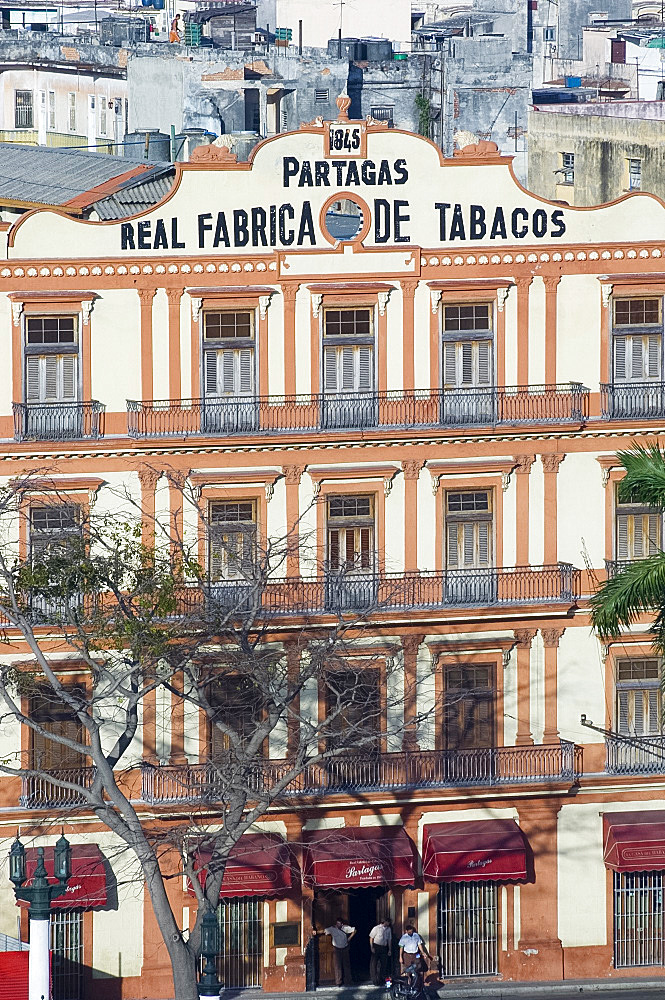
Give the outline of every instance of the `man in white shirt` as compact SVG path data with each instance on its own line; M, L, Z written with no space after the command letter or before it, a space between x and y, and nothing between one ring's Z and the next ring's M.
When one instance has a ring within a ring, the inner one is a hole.
M375 986L383 986L387 975L392 947L391 919L385 918L370 931L369 938L371 951L370 968L370 976Z
M349 953L349 943L356 932L356 928L346 925L341 918L337 918L334 924L323 931L312 930L312 935L316 936L322 933L332 938L335 981L337 986L352 985L352 980Z
M423 940L411 924L407 924L405 928L405 932L399 940L400 956L400 962L403 969L414 963L422 963L426 969L429 957Z

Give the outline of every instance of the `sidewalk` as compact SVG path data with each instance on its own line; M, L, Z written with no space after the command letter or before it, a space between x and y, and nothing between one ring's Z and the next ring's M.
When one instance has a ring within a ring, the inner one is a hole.
M550 982L535 982L519 983L507 982L453 981L437 992L441 1000L483 1000L493 998L504 1000L519 1000L531 996L543 997L547 996L562 997L621 992L633 997L665 997L665 978L617 978L597 980L569 980ZM302 994L282 993L265 993L260 990L223 990L221 994L222 1000L293 1000L298 996L308 1000L387 1000L388 994L385 989L368 986L359 987L321 988L316 991ZM435 997L437 991L429 989L429 997Z

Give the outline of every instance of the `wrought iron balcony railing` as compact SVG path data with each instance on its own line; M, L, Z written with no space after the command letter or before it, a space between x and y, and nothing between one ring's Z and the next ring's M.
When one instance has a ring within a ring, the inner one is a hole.
M665 417L665 383L658 381L620 384L601 384L601 409L603 417L607 419L645 419Z
M446 390L389 391L380 393L351 393L264 397L208 398L144 402L127 400L128 434L133 437L185 437L194 435L275 434L339 429L376 430L514 425L583 424L588 415L588 389L577 382L564 385Z
M14 425L14 436L16 441L29 440L60 441L90 438L95 439L103 436L105 405L95 400L84 402L54 403L13 403Z
M606 771L611 774L665 774L665 735L626 737L606 737Z
M30 809L64 809L78 807L86 804L86 798L76 790L60 786L47 777L37 776L22 777L22 787L20 801L20 807ZM90 788L93 782L95 769L91 767L80 767L76 768L54 769L50 772L54 778L73 783L86 788Z
M443 750L364 754L345 754L327 761L306 765L280 793L280 797L313 796L387 790L485 786L556 782L573 785L582 774L582 748L563 740L559 744L522 747L485 748L466 750ZM224 797L223 763L206 762L202 764L157 766L142 764L142 800L149 804L206 801L213 802ZM257 793L269 791L288 776L292 769L288 761L266 761L248 776L249 788Z
M605 559L605 568L608 579L614 577L620 572L633 564L637 560L609 560Z

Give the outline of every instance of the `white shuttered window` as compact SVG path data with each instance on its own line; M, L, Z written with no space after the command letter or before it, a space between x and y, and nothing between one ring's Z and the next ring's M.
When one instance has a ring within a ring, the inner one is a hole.
M254 352L252 348L208 350L205 353L205 394L209 397L240 396L254 395Z
M616 382L660 380L662 367L661 358L661 351L662 339L660 334L650 334L640 335L635 335L615 337L614 344L614 376Z
M477 568L490 567L492 563L492 538L493 524L490 491L451 492L446 495L446 568Z
M357 346L325 347L324 352L324 390L329 393L364 391L368 392L373 390L373 351L370 345Z
M477 341L445 341L443 345L444 379L444 386L449 388L460 387L479 387L490 386L492 381L491 365L492 343L487 339Z
M617 730L622 735L642 736L659 734L662 730L661 668L658 658L620 660L617 664Z
M31 355L26 356L26 394L27 402L72 402L77 400L77 355L72 354L60 355Z
M648 512L650 513L617 513L616 522L617 541L616 546L616 555L618 560L639 560L655 554L661 550L662 530L662 513Z

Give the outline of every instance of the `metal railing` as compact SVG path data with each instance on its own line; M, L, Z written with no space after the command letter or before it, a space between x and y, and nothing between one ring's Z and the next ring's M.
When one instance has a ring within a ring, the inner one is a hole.
M648 382L617 384L601 384L601 411L604 418L609 419L629 419L660 418L665 417L665 382Z
M606 753L606 771L611 774L665 774L665 735L625 737L605 737Z
M506 785L545 782L575 783L582 774L582 748L563 740L559 744L524 747L483 748L468 750L443 750L364 754L344 754L326 761L305 765L288 784L279 796L317 796L369 791ZM225 765L210 761L201 764L157 766L142 764L142 798L147 804L195 801L217 801L226 792ZM265 761L244 778L252 792L269 792L290 774L292 767L288 761Z
M253 432L268 434L336 429L402 429L508 425L581 424L587 419L589 390L577 382L564 385L452 390L425 390L262 397L210 398L151 401L127 400L128 434L133 437L146 437L239 434Z
M320 577L250 582L246 580L228 581L218 584L184 586L177 591L174 615L195 615L205 609L236 610L240 613L255 610L263 615L304 614L426 609L457 607L523 605L544 603L573 604L581 594L581 571L566 562L534 567L459 569L438 573L416 572L400 574L325 574Z
M33 776L22 777L22 787L20 799L20 807L30 809L39 809L43 808L60 809L72 808L86 804L86 799L79 791L60 786L45 776ZM77 768L55 769L49 772L53 778L58 778L63 781L69 781L85 788L90 788L94 779L95 768L91 767L81 767Z
M14 435L16 442L28 439L59 441L89 438L95 439L103 436L105 405L96 400L84 402L50 403L13 403L14 425Z

